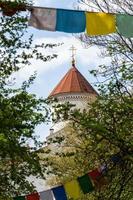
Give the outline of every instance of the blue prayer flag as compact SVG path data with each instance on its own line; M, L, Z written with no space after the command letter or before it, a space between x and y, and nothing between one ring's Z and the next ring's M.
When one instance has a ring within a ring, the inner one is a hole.
M83 11L66 10L61 9L57 9L56 31L59 31L71 33L77 33L84 32L86 27L86 19L85 12Z
M67 198L64 187L62 186L60 186L52 189L54 196L56 200L67 200Z
M115 164L121 164L122 162L122 157L118 154L116 154L111 157L111 161Z

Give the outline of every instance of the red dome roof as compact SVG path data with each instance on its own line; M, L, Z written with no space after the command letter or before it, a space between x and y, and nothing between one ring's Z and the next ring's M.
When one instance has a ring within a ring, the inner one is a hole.
M97 93L89 83L84 77L77 69L74 65L66 74L59 83L54 89L49 96L54 96L59 94L68 93L88 93L97 95Z

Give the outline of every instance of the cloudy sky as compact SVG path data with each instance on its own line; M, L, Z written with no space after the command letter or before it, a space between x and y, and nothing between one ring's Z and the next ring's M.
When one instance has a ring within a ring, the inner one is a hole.
M26 67L19 72L16 76L17 80L17 83L19 83L26 79L35 71L37 71L37 77L34 84L31 88L30 90L39 96L43 97L47 97L52 90L57 84L67 71L70 69L71 65L71 51L69 50L72 45L74 45L77 50L76 53L76 65L79 70L93 86L95 79L89 74L89 70L95 68L100 64L104 62L99 56L100 55L100 51L95 47L90 47L92 48L85 49L82 43L71 34L69 34L58 32L54 32L42 31L29 27L29 33L33 33L34 35L34 42L37 43L62 43L64 44L60 46L51 50L49 50L49 53L54 53L58 54L58 58L53 60L49 62L45 62L45 63L38 61L34 61L31 67ZM75 9L78 5L76 0L65 0L61 1L53 0L34 0L35 4L34 5L45 7L64 8L71 9ZM42 125L36 129L36 134L40 136L42 142L49 133L48 130L49 129L46 125Z

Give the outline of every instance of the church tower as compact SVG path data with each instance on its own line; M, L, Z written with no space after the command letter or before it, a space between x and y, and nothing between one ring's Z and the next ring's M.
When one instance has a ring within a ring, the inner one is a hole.
M98 95L98 94L95 90L85 78L79 71L76 66L75 62L74 53L74 47L72 47L72 63L70 68L68 71L53 90L50 94L49 99L50 97L58 99L58 104L62 104L68 102L75 105L75 108L81 109L82 112L82 110L87 108L88 103L95 101L95 100ZM56 137L64 135L71 134L67 128L66 128L69 123L68 121L61 121L63 122L56 123L52 125L49 136L46 139L47 141ZM48 145L44 147L47 151L48 149L52 150L50 154L55 156L55 153L60 151L62 152L70 150L65 148L64 148L63 144L59 144L59 145L52 143L48 143ZM47 188L47 184L44 180L37 178L33 177L34 184L35 186L39 191L43 190L44 186ZM50 155L49 154L44 154L44 157L48 156ZM42 159L42 155L41 153L41 157Z
M75 48L72 45L71 51L72 49L72 65L68 72L67 72L57 85L50 94L49 97L55 98L58 99L58 103L61 104L68 102L71 104L75 105L75 108L77 108L81 110L81 111L87 107L87 104L92 102L95 101L95 100L98 95L96 91L79 71L76 66L75 62L74 53ZM47 139L54 136L55 135L57 135L64 129L66 122L58 122L60 123L53 124L53 125L50 130L50 135Z

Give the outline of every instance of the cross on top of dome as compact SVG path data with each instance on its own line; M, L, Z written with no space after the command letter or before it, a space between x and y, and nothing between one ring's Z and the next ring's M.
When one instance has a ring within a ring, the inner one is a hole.
M87 93L91 94L98 95L94 88L91 85L86 79L78 70L75 65L75 56L76 48L72 45L73 46L69 49L72 51L72 66L69 70L61 80L50 94L49 97L62 94L79 93Z
M72 47L71 46L70 51L72 51L72 66L75 67L75 58L76 50L77 50L74 46L73 44Z

